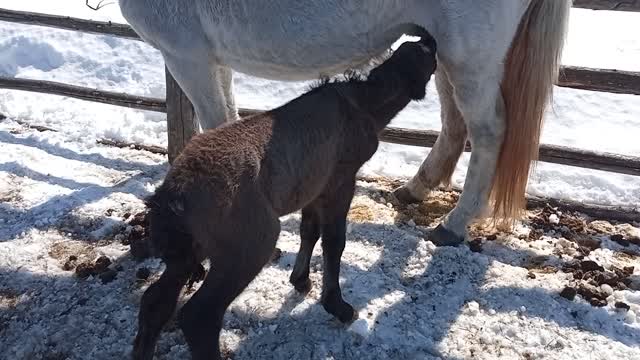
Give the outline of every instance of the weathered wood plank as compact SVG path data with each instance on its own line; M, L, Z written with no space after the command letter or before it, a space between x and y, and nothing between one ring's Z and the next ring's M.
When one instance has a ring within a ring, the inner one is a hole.
M640 72L623 71L619 70L602 69L568 66L563 66L560 72L558 86L585 90L615 93L640 95Z
M0 88L5 88L68 96L79 99L138 109L162 112L166 112L169 105L161 99L149 98L96 90L46 81L8 78L0 77ZM540 160L542 161L626 174L640 176L640 158L595 152L549 145L542 145L540 149ZM176 115L172 117L168 116L169 146L169 153L172 161L189 139L195 132L195 126L193 122L193 107L179 87L172 78L168 77L167 94L170 99L175 95L180 97L171 103L175 110ZM381 141L412 146L432 147L438 136L438 131L405 129L389 127L382 132L380 137ZM241 116L246 116L261 112L253 109L239 109ZM183 120L187 122L182 125L178 124ZM466 150L471 151L468 145Z
M169 162L172 163L182 150L191 138L196 132L196 125L194 119L194 110L191 103L168 70L165 68L166 77L167 107L168 151Z
M539 156L540 161L591 169L618 173L630 175L640 176L640 157L625 156L616 154L597 152L578 149L568 147L542 144L540 147ZM380 140L386 142L407 145L425 147L433 147L439 133L437 131L425 130L419 130L389 127L384 129L380 136ZM471 151L471 147L468 142L464 151Z
M68 30L77 31L101 35L111 35L134 40L142 40L128 24L124 24L109 22L103 22L65 16L61 16L38 13L31 12L17 11L0 8L0 21L14 22L29 25L34 25L51 27Z
M124 148L147 151L156 154L167 155L167 149L159 146L134 143L125 142L102 138L97 140L96 139L96 143L107 146L115 147L120 148Z
M65 84L58 82L4 77L0 76L0 89L7 89L25 91L66 96L78 99L95 102L143 110L159 112L166 112L166 105L164 99L145 97L107 91L103 91L89 88Z
M596 10L628 11L629 12L640 12L640 0L573 0L573 7L578 8L582 8Z

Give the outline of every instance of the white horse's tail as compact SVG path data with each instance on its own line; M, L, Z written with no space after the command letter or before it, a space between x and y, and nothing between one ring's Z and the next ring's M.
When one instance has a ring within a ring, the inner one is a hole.
M543 115L552 97L553 85L558 75L559 65L568 27L568 21L572 0L532 0L521 21L505 60L504 74L501 86L505 106L506 130L503 144L499 155L497 167L492 186L491 197L493 204L493 219L503 223L511 224L513 220L522 216L526 204L525 193L532 161L537 160Z

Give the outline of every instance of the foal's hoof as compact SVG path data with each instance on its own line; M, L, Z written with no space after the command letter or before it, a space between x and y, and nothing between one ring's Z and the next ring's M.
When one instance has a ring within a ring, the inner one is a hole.
M393 191L393 195L395 196L398 201L404 204L410 204L419 203L423 200L414 196L406 186L402 186Z
M358 318L358 314L350 304L341 299L334 301L326 301L322 304L326 311L334 316L343 323L347 324Z
M430 233L429 237L432 242L438 247L445 246L451 246L456 247L464 242L464 237L457 235L453 232L447 229L441 224L440 224Z
M308 278L300 279L290 279L291 284L292 284L297 292L301 294L305 295L310 292L311 288L312 288L312 284L311 280L307 277Z

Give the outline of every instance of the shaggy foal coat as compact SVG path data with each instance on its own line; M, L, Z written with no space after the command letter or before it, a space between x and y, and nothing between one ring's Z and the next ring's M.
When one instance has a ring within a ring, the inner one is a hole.
M195 136L175 161L164 182L149 200L152 245L166 264L166 269L158 281L149 287L142 298L139 316L139 327L134 346L134 358L150 359L162 327L172 315L181 289L199 263L208 257L212 266L201 287L181 309L178 319L194 359L220 359L218 339L225 311L230 304L259 273L272 254L280 231L279 216L302 209L301 245L290 280L298 292L310 291L309 264L313 248L321 235L324 263L321 302L326 310L343 322L350 322L355 316L354 308L343 300L338 282L341 256L345 245L346 218L354 192L357 171L377 150L379 133L410 101L424 98L426 85L436 68L435 41L427 34L419 42L402 44L390 58L370 73L367 80L352 79L344 82L325 83L281 107Z

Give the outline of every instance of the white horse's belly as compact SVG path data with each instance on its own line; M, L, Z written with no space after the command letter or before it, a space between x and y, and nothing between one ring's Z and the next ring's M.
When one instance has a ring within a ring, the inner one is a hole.
M233 53L227 53L220 57L220 63L228 66L239 72L272 80L293 81L300 81L322 77L342 73L349 69L357 69L363 67L371 59L382 54L383 50L377 53L373 52L342 52L340 57L329 58L321 58L325 61L316 61L320 58L307 59L309 60L302 59L297 63L282 61L279 59L288 59L288 57L276 55L268 57L264 57L264 52L257 52L253 53L240 51ZM301 49L301 53L306 51Z
M212 44L212 51L216 62L230 67L238 71L262 77L281 80L300 80L316 78L320 75L331 75L364 65L372 58L381 55L406 31L412 27L401 17L407 12L394 1L376 0L369 1L365 10L361 1L306 1L302 7L299 0L262 2L251 7L244 7L222 0L218 0L218 11L226 16L205 16L201 18L206 33Z

